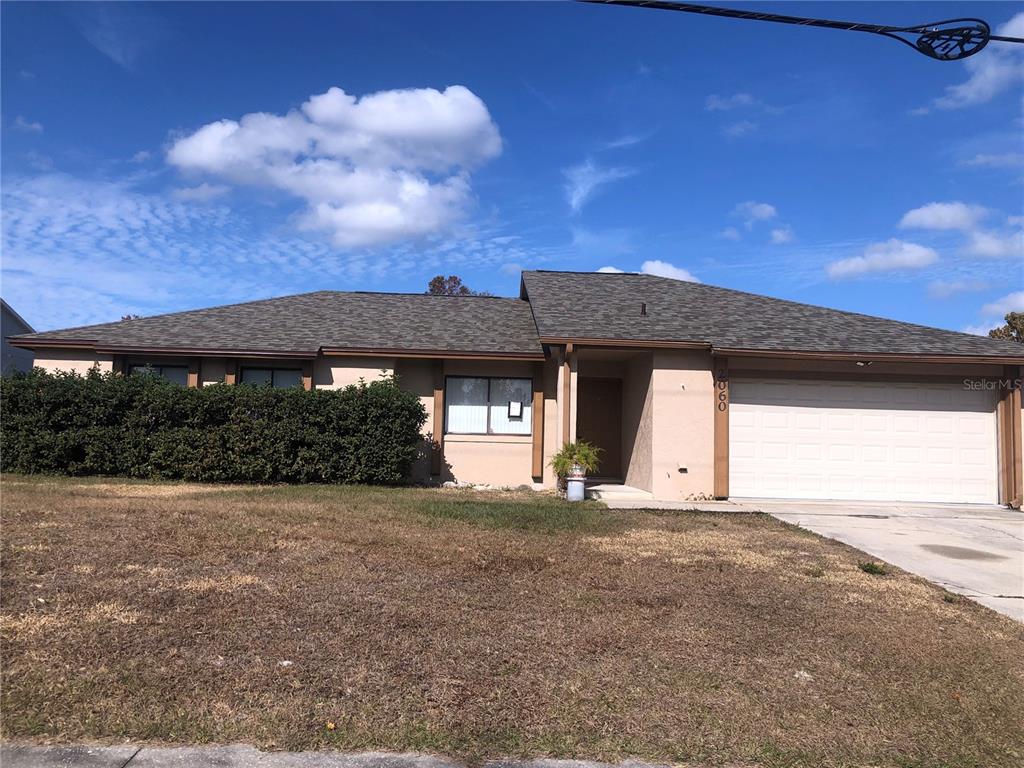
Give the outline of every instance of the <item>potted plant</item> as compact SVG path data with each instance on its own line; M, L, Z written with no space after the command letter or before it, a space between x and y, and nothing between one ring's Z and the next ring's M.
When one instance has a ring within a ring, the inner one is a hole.
M571 500L579 500L572 497L576 494L569 494L569 481L578 484L581 499L584 481L588 474L597 470L600 464L600 457L601 449L584 440L580 440L573 443L566 443L552 458L550 464L558 479L558 486L559 490L567 493Z

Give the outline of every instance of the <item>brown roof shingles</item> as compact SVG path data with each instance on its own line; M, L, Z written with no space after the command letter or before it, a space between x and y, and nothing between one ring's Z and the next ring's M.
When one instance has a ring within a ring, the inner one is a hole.
M538 356L543 355L528 303L517 299L490 297L455 297L430 295L325 291L96 325L18 336L18 341L76 341L93 343L100 349L193 350L315 354L321 349L332 349Z
M15 341L55 345L78 342L106 350L180 351L315 355L321 350L334 350L542 357L541 339L693 343L718 349L785 353L978 357L1024 361L1024 348L1014 343L793 302L707 285L638 274L529 271L522 275L522 299L490 297L324 291L117 322L10 337Z
M529 299L540 338L553 338L685 342L709 345L717 349L737 349L776 352L1011 357L1024 359L1024 347L1015 343L794 302L702 284L640 274L529 271L522 274L523 298ZM646 315L641 315L641 305L646 304Z

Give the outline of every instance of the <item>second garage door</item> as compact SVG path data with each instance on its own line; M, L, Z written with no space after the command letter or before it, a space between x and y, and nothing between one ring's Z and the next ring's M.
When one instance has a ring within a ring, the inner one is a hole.
M730 496L743 497L978 503L998 503L998 462L994 392L965 389L962 383L909 383L741 379L730 383Z

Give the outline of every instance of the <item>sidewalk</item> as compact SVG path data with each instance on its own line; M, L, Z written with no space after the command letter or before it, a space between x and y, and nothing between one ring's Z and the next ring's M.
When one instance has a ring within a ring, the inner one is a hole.
M64 746L18 746L5 744L0 747L0 764L5 768L466 768L465 764L444 758L416 753L399 753L370 752L360 753L330 752L264 752L248 745L197 747L140 747L129 745L110 747ZM539 759L535 760L497 760L485 762L484 768L668 768L632 760L616 765L588 761Z

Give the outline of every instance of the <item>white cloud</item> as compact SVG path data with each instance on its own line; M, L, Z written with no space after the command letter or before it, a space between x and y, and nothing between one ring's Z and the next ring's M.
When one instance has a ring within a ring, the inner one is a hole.
M790 243L794 238L794 233L789 226L773 229L770 234L772 244L783 244Z
M5 176L0 203L0 251L4 297L40 330L114 320L129 312L146 315L327 288L385 290L406 286L421 290L430 274L495 274L503 264L555 264L567 258L565 248L535 248L503 229L463 225L451 238L398 244L373 251L333 251L321 238L281 232L281 215L270 208L257 219L243 217L224 204L194 205L163 195L140 192L128 183L77 179L65 174L51 173L31 177Z
M132 163L142 163L148 160L151 155L149 151L145 150L140 150L133 155L130 159Z
M777 211L775 207L767 203L751 201L746 201L736 205L732 213L743 220L746 228L751 229L756 222L761 222L771 220L777 216Z
M1024 230L1010 233L1000 233L989 231L977 230L968 233L968 241L964 249L968 255L992 258L1000 258L1012 256L1018 256L1024 259Z
M1018 215L1009 215L1006 220L1007 225L1011 226L1020 227L1024 227L1024 215L1016 216Z
M734 138L738 138L756 132L759 126L758 123L750 121L744 120L729 124L723 127L722 132L725 135Z
M737 228L729 226L722 230L718 235L720 238L733 241L737 241L742 239L742 235Z
M70 15L82 35L94 48L119 66L130 71L144 51L165 36L167 26L165 21L143 3L83 3L73 5Z
M943 230L958 230L967 231L973 229L989 213L984 207L976 205L970 205L960 202L952 202L944 203L934 202L909 211L903 216L899 224L900 228L913 228Z
M635 134L626 134L604 144L602 148L606 150L621 149L637 145L646 141L654 135L654 130L643 133Z
M994 154L980 153L969 159L962 162L961 165L975 167L1012 168L1024 166L1024 153L1018 153L1010 152L1008 153Z
M989 323L991 324L971 325L967 325L960 330L964 333L980 336L988 336L989 331L1001 325L1001 323Z
M42 133L44 129L41 123L29 120L21 115L17 115L14 122L14 127L22 131L32 133Z
M649 260L642 263L641 268L641 273L683 281L692 282L699 282L701 281L686 269L661 260Z
M689 282L702 282L687 269L686 269L661 260L647 260L642 263L639 273ZM624 274L628 272L615 266L602 266L595 272L614 274Z
M582 209L600 187L615 181L623 179L636 174L635 169L620 167L600 167L590 159L586 161L563 171L566 180L565 189L567 200L572 210L576 212Z
M206 182L204 182L197 186L189 188L180 188L173 191L174 197L180 200L198 202L206 202L224 195L229 191L228 187L221 185L212 185Z
M500 269L503 274L514 276L518 275L522 272L524 268L522 264L514 262L510 262L501 265Z
M992 302L985 304L981 310L981 314L987 316L1002 317L1011 312L1024 312L1024 290L1010 293Z
M758 103L750 93L737 93L729 96L721 96L716 94L712 94L707 97L705 101L705 109L708 111L727 111L739 108L753 106Z
M974 292L983 290L989 286L985 281L968 279L946 281L942 280L936 280L929 283L927 291L930 297L936 299L944 299L961 293Z
M836 280L856 277L871 273L924 268L938 260L938 255L931 248L893 238L883 243L875 243L868 246L862 255L832 262L826 266L826 272L829 277Z
M989 44L982 53L964 60L963 65L970 75L966 81L946 88L944 95L933 100L933 106L939 109L957 109L970 107L988 102L1003 92L1014 87L1024 79L1024 51L1017 45L994 42ZM1018 13L1006 23L996 29L996 34L1024 38L1024 13Z
M167 155L168 162L185 172L215 176L237 185L273 188L303 200L307 207L299 222L303 229L328 233L334 245L343 248L371 246L442 232L460 218L472 202L468 171L501 152L501 137L484 103L466 87L455 85L440 91L430 88L384 91L357 98L336 87L312 97L299 109L283 115L251 112L237 121L226 119L211 123L174 143Z

